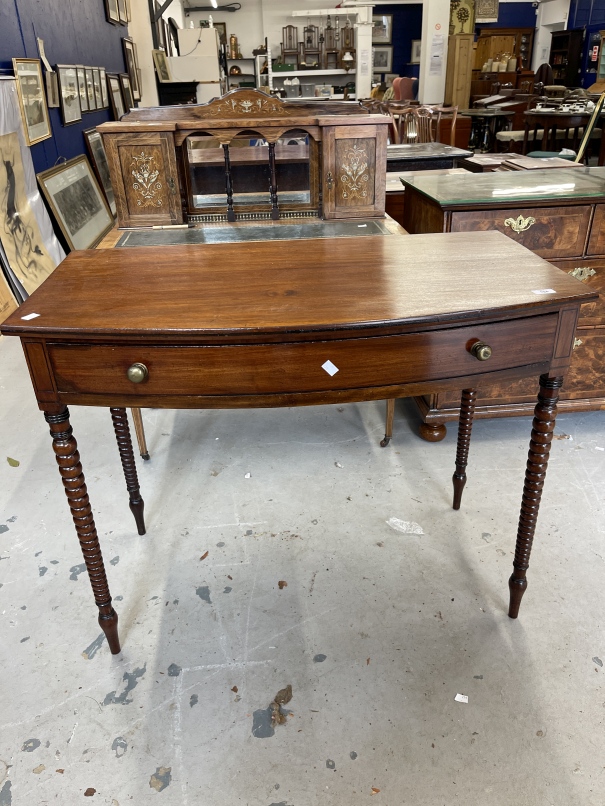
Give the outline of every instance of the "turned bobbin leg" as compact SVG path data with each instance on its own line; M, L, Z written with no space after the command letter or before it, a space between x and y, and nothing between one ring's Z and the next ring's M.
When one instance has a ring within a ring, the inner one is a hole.
M147 448L145 432L140 408L131 408L132 417L135 429L135 432L140 454L143 460L149 460L150 456Z
M268 143L269 155L270 179L271 218L273 220L279 220L280 215L279 213L278 200L277 175L275 153L275 143Z
M466 471L476 399L477 391L473 389L466 389L462 391L456 457L456 467L452 478L454 490L453 503L453 509L459 510L463 490L467 480Z
M540 380L540 387L537 404L535 408L526 470L513 566L514 570L509 580L510 600L508 615L512 618L517 618L522 597L527 587L526 572L529 566L529 561L546 473L552 437L555 424L559 391L564 378L541 375Z
M384 439L380 443L380 447L386 447L389 443L392 437L394 416L395 399L388 399L386 402L386 410L385 433Z
M139 535L145 535L144 510L144 502L141 496L130 434L126 409L113 407L110 409L128 492L130 499L129 505L135 519Z
M235 222L236 218L233 205L233 188L231 167L229 149L229 144L223 144L226 188L227 202L227 221L231 222Z
M111 654L117 654L121 651L118 634L118 616L112 606L112 600L109 590L101 551L76 442L69 420L69 412L66 406L59 414L45 412L44 416L50 427L50 432L53 439L53 447L88 573L99 614L99 624L107 639Z

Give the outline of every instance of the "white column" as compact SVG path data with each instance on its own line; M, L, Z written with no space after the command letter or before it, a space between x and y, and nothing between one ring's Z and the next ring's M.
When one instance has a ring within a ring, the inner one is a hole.
M356 100L370 98L373 67L372 62L372 6L367 6L354 9L357 13L357 20L355 27L357 32L356 41Z
M423 6L421 58L418 100L424 104L442 104L444 99L450 10L450 0L426 0Z
M131 10L131 20L128 26L128 34L136 44L138 61L141 72L141 99L140 106L157 106L159 102L155 77L155 70L152 57L153 45L148 0L130 0Z

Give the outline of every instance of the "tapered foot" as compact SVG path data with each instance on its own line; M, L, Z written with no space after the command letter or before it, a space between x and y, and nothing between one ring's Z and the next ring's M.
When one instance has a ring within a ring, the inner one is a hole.
M441 441L446 437L447 431L445 424L431 423L421 423L419 427L419 436L426 441L433 442Z
M45 418L50 427L50 432L53 439L53 448L82 552L99 614L99 623L107 638L112 654L117 654L120 650L118 634L118 616L113 608L102 555L76 442L69 420L69 410L65 407L57 413L45 412Z
M389 443L392 437L394 416L395 399L388 399L386 402L386 410L385 433L384 439L380 443L380 447L386 447Z
M453 505L453 510L459 510L461 502L462 493L467 480L466 471L471 435L477 392L472 389L462 390L457 447L455 471L452 478L454 490Z
M144 502L141 496L127 417L126 409L113 407L110 410L125 478L130 500L129 505L135 519L139 535L144 535L146 531L144 519Z
M517 535L514 560L513 565L514 569L509 581L510 598L508 615L512 618L517 618L522 598L527 587L526 577L545 479L549 455L556 418L556 406L563 378L544 375L540 377L540 388L534 414Z
M104 615L99 614L98 621L100 626L106 637L111 654L116 655L121 651L118 632L118 615L112 607L111 609L111 613Z

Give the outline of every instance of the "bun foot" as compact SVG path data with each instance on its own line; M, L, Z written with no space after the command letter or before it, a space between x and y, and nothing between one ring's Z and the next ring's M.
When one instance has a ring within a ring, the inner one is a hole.
M443 440L447 434L447 430L445 424L429 423L421 423L419 427L419 434L422 439L429 442L438 442Z

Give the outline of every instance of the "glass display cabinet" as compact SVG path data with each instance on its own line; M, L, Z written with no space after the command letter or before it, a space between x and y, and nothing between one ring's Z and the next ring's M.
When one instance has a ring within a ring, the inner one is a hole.
M326 101L284 101L257 90L239 89L203 105L135 109L118 121L100 125L108 160L120 227L165 226L178 224L259 219L304 218L341 219L383 217L385 210L385 177L388 116L368 114L358 103Z

